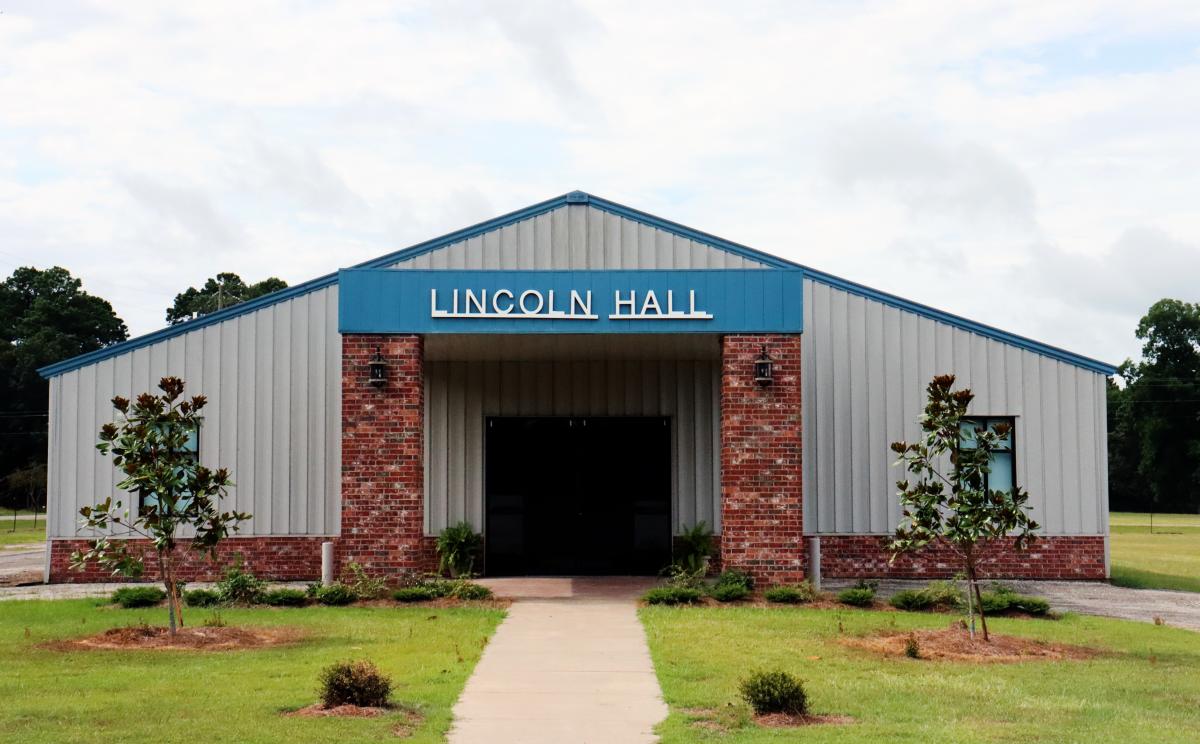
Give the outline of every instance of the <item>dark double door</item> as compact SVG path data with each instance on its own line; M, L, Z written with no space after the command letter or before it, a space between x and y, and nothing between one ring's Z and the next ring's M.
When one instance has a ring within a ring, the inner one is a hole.
M670 426L667 418L619 417L489 417L486 422L486 572L490 575L649 575L657 573L670 559Z

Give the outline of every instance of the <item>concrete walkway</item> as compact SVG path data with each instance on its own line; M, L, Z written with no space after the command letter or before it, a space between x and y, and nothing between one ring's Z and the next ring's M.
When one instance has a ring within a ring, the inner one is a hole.
M651 582L638 579L526 579L485 581L499 595L517 599L491 641L454 709L454 723L449 735L450 744L494 744L515 743L632 744L657 741L651 729L668 714L654 671L644 633L636 615L636 598Z

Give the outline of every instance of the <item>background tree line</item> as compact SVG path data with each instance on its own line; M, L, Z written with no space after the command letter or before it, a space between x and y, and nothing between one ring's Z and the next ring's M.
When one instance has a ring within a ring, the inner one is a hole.
M1200 305L1167 298L1155 303L1137 325L1136 334L1143 344L1141 361L1127 360L1119 369L1119 380L1108 382L1109 479L1111 508L1121 510L1200 513ZM48 384L35 372L39 367L126 340L127 328L107 300L83 291L80 281L60 266L45 270L24 266L0 283L0 425L0 506L11 508L44 503L48 397ZM178 294L164 315L172 326L286 287L283 281L273 277L248 285L236 274L224 272Z
M36 372L40 367L127 340L129 330L107 300L83 291L81 281L61 266L44 269L20 267L0 283L0 508L45 507L48 399L48 383ZM177 295L165 316L172 326L286 287L286 283L273 277L248 286L236 273L220 273L198 288L191 287Z

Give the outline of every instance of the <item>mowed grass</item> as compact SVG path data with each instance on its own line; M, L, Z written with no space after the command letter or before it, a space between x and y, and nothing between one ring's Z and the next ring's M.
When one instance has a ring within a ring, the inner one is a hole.
M645 608L641 610L658 676L672 713L659 729L664 744L705 741L740 743L785 741L834 742L1194 742L1200 729L1200 634L1170 627L1072 615L1058 621L1001 619L989 620L992 631L1098 647L1109 653L1087 661L976 664L884 658L837 644L840 624L848 635L884 629L941 628L954 618L935 614L768 608ZM721 733L698 727L693 709L716 709L738 700L738 681L755 669L790 671L804 680L813 713L853 716L853 724L808 726L800 730L766 729L753 724Z
M1200 592L1200 515L1158 514L1153 516L1154 533L1150 531L1151 518L1149 514L1137 513L1111 513L1110 518L1112 582L1120 586Z
M11 545L41 542L45 540L46 529L44 520L40 519L35 527L32 520L18 520L14 523L10 518L7 522L0 516L0 547Z
M145 651L57 651L38 647L47 641L97 633L108 628L140 623L162 624L165 620L164 609L116 610L98 600L0 602L0 740L28 744L112 741L125 743L212 742L260 743L397 741L393 730L401 718L287 718L279 712L315 703L318 672L335 660L370 659L396 682L393 700L416 705L425 718L410 742L441 742L450 723L451 708L503 613L488 608L380 608L226 609L219 612L229 625L296 627L308 636L295 646L231 652ZM197 625L214 611L192 609L184 616Z

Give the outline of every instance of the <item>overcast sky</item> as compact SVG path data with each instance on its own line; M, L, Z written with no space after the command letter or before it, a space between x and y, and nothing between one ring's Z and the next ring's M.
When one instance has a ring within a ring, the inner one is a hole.
M64 265L114 305L134 335L157 329L175 293L220 271L237 271L249 282L275 274L292 284L577 188L897 294L1113 363L1139 353L1133 327L1149 304L1164 296L1200 301L1200 2L1100 1L849 3L607 2L178 2L0 0L0 272L22 265Z

